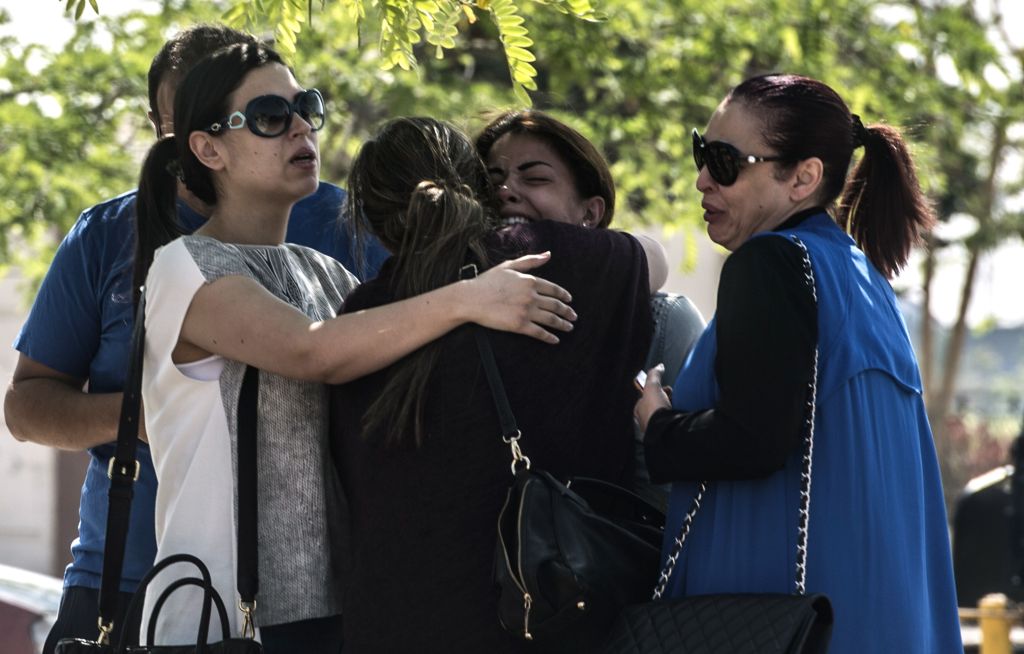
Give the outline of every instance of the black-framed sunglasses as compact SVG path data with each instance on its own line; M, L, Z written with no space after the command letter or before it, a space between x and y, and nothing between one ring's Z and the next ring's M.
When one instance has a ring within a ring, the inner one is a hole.
M696 129L692 129L693 155L698 172L706 165L713 180L723 186L729 186L735 183L742 168L746 165L764 162L779 161L784 158L777 156L758 156L740 153L733 145L720 141L706 142Z
M297 114L311 125L312 131L319 131L325 124L325 106L323 97L317 88L299 92L291 102L281 96L273 95L258 96L247 103L244 111L237 111L207 127L205 131L214 134L227 130L240 129L247 126L253 134L261 137L272 138L283 134L290 128L293 115Z

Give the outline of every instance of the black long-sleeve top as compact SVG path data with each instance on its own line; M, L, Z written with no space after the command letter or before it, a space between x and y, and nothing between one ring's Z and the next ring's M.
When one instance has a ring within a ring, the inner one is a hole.
M714 365L720 393L716 406L699 411L657 410L651 417L645 435L645 457L652 481L659 483L694 480L749 479L767 476L783 467L788 456L801 442L809 381L813 373L814 355L818 335L816 306L804 276L803 251L787 238L754 238L741 245L724 263L719 283L716 319L717 350ZM776 231L791 228L824 209L814 208L792 215Z

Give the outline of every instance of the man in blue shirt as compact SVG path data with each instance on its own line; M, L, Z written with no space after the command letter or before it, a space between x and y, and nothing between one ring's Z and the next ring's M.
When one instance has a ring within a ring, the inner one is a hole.
M107 514L107 466L114 449L133 321L131 289L136 191L131 191L99 204L83 212L58 249L27 320L14 344L20 355L5 400L6 423L15 438L69 450L88 449L91 457L81 495L79 537L71 544L72 563L66 568L60 613L43 650L49 654L61 637L97 638L98 601ZM387 255L379 245L371 245L358 257L348 223L339 220L345 196L343 189L322 182L315 194L294 205L286 241L312 247L333 257L359 276L362 267L370 277ZM252 36L222 26L200 25L184 30L168 41L154 59L148 74L150 117L159 136L172 130L174 91L189 69L204 56L228 44L254 40ZM135 485L121 586L122 613L139 581L151 566L156 552L153 521L156 481L148 446L139 444L140 475ZM179 219L186 232L203 225L209 209L179 184Z

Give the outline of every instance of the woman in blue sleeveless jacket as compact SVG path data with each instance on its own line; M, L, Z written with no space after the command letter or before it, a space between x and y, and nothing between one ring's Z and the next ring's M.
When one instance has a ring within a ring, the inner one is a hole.
M809 527L806 590L828 594L836 611L831 652L962 652L941 483L916 360L888 278L905 265L909 250L934 219L919 188L912 160L898 131L884 124L865 127L833 90L819 81L790 74L750 78L734 89L715 111L703 136L694 131L694 155L709 238L733 252L722 269L716 313L675 382L670 402L655 368L635 412L645 435L646 458L653 481L672 481L666 548L671 545L701 479L711 482L668 587L667 596L738 592L791 592L793 588L805 420L817 350L817 389ZM813 270L815 295L804 274L804 249ZM861 146L865 154L847 179L852 153Z

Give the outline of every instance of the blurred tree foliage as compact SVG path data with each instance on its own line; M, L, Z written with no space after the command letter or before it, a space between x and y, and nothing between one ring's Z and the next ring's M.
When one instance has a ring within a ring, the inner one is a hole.
M420 53L415 52L416 46L427 42L437 59L443 58L445 50L455 49L460 23L474 24L480 14L487 15L494 27L506 60L512 89L517 99L528 106L531 102L527 90L536 90L536 68L530 64L536 60L530 49L534 43L524 19L520 14L519 0L318 0L232 0L222 19L233 27L271 26L275 48L289 60L298 55L298 40L305 22L311 22L316 4L321 12L330 4L332 10L340 9L349 25L354 26L361 36L370 34L376 41L382 67L410 70L417 66ZM604 15L596 10L589 0L528 0L586 21L603 21ZM66 0L65 13L79 21L88 3L99 14L98 0Z
M357 147L380 121L395 115L424 114L450 119L472 131L482 126L487 111L523 105L522 90L529 87L533 104L568 120L602 147L612 164L619 191L619 225L654 224L697 230L701 222L688 131L702 127L727 89L751 74L779 70L808 74L830 83L868 123L884 121L903 127L915 150L922 180L944 220L961 213L975 217L980 229L963 244L973 262L1007 235L1020 233L1021 156L1024 145L1024 54L1008 37L1012 30L998 13L985 13L971 0L723 0L713 3L691 0L522 0L235 0L231 1L163 0L159 16L132 14L111 18L86 12L75 25L75 35L59 53L21 46L13 36L0 41L0 178L0 264L18 260L38 275L49 260L48 252L82 208L134 185L139 158L152 136L146 124L145 70L162 40L183 25L226 16L294 51L291 57L300 83L321 88L332 105L329 128L322 133L323 178L342 183ZM928 389L940 388L959 358L954 331L952 350L921 355ZM533 72L517 96L509 47L525 50L518 54ZM403 10L405 33L397 34L385 19ZM941 393L933 401L939 419L949 408ZM970 270L962 293L966 307L974 281ZM493 19L492 11L516 16L514 24ZM84 2L68 0L75 12Z
M34 284L44 275L56 245L85 207L134 187L142 157L153 133L145 116L148 109L146 77L150 62L169 32L167 26L189 17L214 19L218 13L200 3L185 2L156 15L131 14L114 19L84 20L76 24L74 34L60 51L50 52L36 45L22 46L14 35L0 38L0 195L0 265L17 264ZM7 23L9 16L0 9L0 22Z

